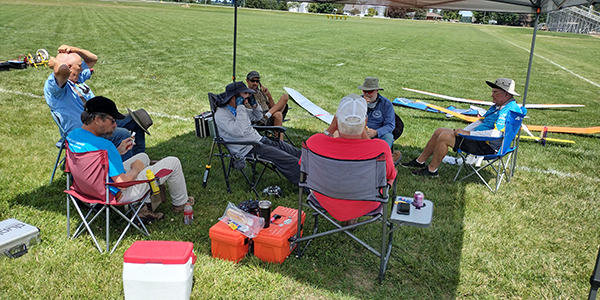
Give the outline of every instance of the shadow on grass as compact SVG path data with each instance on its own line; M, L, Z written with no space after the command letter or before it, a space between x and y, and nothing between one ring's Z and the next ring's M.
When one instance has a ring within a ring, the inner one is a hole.
M251 267L256 266L269 271L278 273L315 287L362 299L386 298L409 299L451 299L456 297L456 291L460 278L460 261L463 242L464 184L452 182L457 166L444 167L440 170L441 176L434 179L411 176L409 169L398 168L398 183L397 194L409 196L416 190L424 191L425 198L435 202L434 218L430 228L403 227L395 232L394 245L383 285L377 283L379 259L344 235L316 239L303 257L298 259L291 257L282 264L265 263L250 254L239 263ZM207 187L202 189L202 180L212 142L210 138L198 139L193 132L188 132L146 150L153 159L175 154L181 160L189 193L197 199L194 209L195 220L191 226L183 226L183 216L173 214L168 203L157 209L165 214L165 220L149 226L151 237L147 238L135 231L130 231L114 255L120 255L136 240L150 239L157 240L180 240L193 242L198 255L211 256L209 230L223 214L228 202L236 203L256 197L246 183L240 172L233 172L231 178L232 193L228 194L224 183L221 162L215 156L212 161L212 168ZM44 186L25 194L21 194L9 200L9 207L30 206L39 210L52 211L66 216L65 176L60 173L51 186ZM296 208L298 199L297 188L271 171L267 171L258 188L259 192L268 185L279 185L285 192L282 198L267 198L273 202L273 208L280 206ZM377 246L381 231L374 227L356 229L355 234ZM54 227L48 229L46 235L51 238L65 234L66 223L66 218ZM314 132L291 129L293 139L297 146ZM77 243L94 248L90 238L86 235L69 243ZM416 153L422 149L396 146L401 152ZM77 216L71 215L72 226L79 224ZM305 227L312 228L312 219L309 214ZM101 233L98 237L100 244L105 240ZM112 235L111 242L116 241L116 235Z

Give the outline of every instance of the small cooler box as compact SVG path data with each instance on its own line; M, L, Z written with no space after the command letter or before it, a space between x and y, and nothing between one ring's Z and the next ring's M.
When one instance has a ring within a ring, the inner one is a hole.
M124 253L123 282L125 299L129 300L134 299L141 299L145 300L154 299L189 299L191 294L194 265L196 261L196 257L193 252L193 243L189 242L167 241L137 241Z
M238 262L248 253L249 239L238 231L232 229L223 222L219 221L209 229L209 236L211 240L211 251L213 257L231 261Z
M257 236L253 239L254 243L254 255L260 259L267 262L272 262L283 263L290 254L294 247L292 248L288 239L294 236L297 231L297 221L298 223L297 209L293 209L280 206L271 212L271 217L277 214L282 216L280 218L271 223L269 228L262 229ZM303 226L306 214L302 211L302 224Z
M19 257L27 253L29 247L38 243L39 243L39 228L14 219L8 219L0 222L0 254L13 258Z

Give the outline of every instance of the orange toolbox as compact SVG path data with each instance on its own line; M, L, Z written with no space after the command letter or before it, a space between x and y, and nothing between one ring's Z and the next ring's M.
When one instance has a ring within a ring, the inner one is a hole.
M231 261L238 262L248 253L249 239L238 231L234 230L223 222L219 221L209 229L209 236L211 239L211 251L213 257Z
M292 248L288 239L294 236L297 231L297 221L298 223L297 209L293 209L285 207L279 206L271 213L271 217L278 215L282 216L271 223L269 228L262 229L254 239L253 237L254 247L254 255L260 259L267 262L272 262L283 263L290 254L294 247ZM303 226L306 214L302 211L302 224Z

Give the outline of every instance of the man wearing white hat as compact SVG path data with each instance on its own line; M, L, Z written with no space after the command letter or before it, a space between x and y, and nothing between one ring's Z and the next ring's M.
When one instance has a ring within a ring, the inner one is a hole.
M437 170L443 158L448 153L448 147L453 148L455 152L458 149L474 154L484 155L493 154L501 147L502 139L491 142L477 141L462 138L458 134L489 137L501 137L504 133L504 128L509 111L521 112L520 108L512 96L521 96L515 90L515 84L514 80L507 78L498 78L494 83L487 81L486 82L492 89L491 95L494 105L485 113L481 119L471 124L463 129L458 129L438 128L429 140L420 156L408 162L401 164L405 167L420 168L419 170L412 171L412 175L436 177L439 176ZM433 157L428 167L424 162L430 157Z

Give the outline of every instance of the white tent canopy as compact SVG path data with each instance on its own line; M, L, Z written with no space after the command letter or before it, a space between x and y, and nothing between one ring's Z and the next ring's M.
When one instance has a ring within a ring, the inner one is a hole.
M410 7L443 9L454 10L486 11L513 13L537 13L539 8L539 13L544 13L571 6L582 5L589 5L595 3L600 3L600 1L596 0L589 1L583 0L541 0L537 1L521 0L359 0L355 1L351 0L334 0L330 1L304 1L307 2L331 3L365 5L390 6Z

